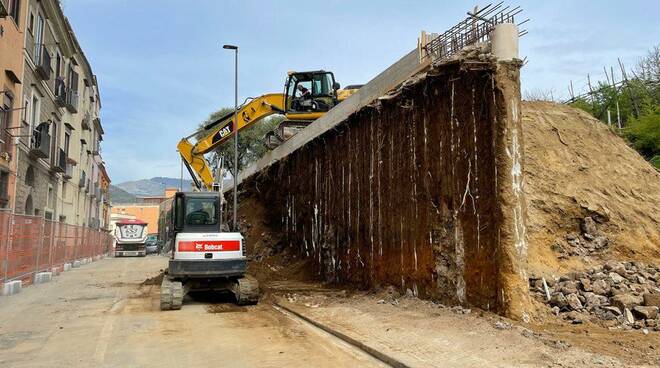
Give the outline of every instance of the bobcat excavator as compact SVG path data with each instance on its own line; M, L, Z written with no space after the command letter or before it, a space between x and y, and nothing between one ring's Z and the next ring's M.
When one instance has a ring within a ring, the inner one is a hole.
M207 191L177 192L170 203L171 208L162 214L166 219L167 228L166 235L172 250L168 267L161 284L160 301L161 310L181 309L186 293L193 290L231 291L239 305L258 303L259 287L257 280L246 273L247 265L245 238L235 227L232 232L226 231L220 215L222 206L221 195L215 190L213 175L204 155L226 141L240 130L246 128L272 114L283 114L287 119L265 137L268 145L272 147L282 142L302 128L320 117L344 99L351 95L357 88L341 90L332 73L320 70L308 72L290 72L287 79L284 94L266 94L244 104L237 111L220 118L179 142L178 149L198 189ZM188 140L194 137L199 137L194 144Z
M278 93L266 94L250 100L238 108L237 113L231 112L208 124L179 142L177 148L194 182L195 186L199 189L213 190L214 178L212 171L204 156L232 137L236 132L249 127L261 120L273 114L279 114L284 115L286 119L264 137L264 143L271 149L276 147L295 134L300 130L322 116L339 103L357 91L362 86L358 85L349 86L342 90L335 80L332 72L322 70L301 72L289 72L286 80L284 93ZM190 141L193 137L198 137L194 143Z

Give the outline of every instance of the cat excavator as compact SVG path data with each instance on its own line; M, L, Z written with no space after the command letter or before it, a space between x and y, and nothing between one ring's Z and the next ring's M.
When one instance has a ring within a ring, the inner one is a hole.
M197 131L181 140L178 144L177 149L197 188L211 191L216 190L214 176L210 167L204 156L232 137L240 130L247 128L273 114L282 114L286 119L264 137L264 144L271 149L276 147L294 135L300 130L322 116L339 103L357 91L362 85L353 85L341 90L340 85L335 80L334 75L331 71L318 70L301 72L289 72L286 79L284 93L275 93L267 94L251 99L239 107L237 111L233 111L207 124Z

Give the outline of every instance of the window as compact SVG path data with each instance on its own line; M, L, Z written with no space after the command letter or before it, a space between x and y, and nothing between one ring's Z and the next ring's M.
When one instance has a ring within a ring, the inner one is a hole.
M24 101L22 112L22 120L25 124L29 124L29 113L30 109L29 102L30 100L28 96L24 96L23 102Z
M20 16L20 0L9 0L8 4L9 8L9 14L14 20L16 24L16 25L20 25L20 20L19 22Z
M40 14L37 15L36 32L34 38L34 57L33 61L37 64L41 64L41 56L43 39L43 35L45 23L43 16Z
M28 29L30 33L30 34L34 35L34 21L35 21L34 17L34 13L31 11L30 11L28 23Z
M62 183L62 199L65 200L67 199L67 184L64 180Z
M61 72L62 58L60 52L58 51L60 50L56 51L56 60L55 75L56 79L59 79L61 76Z
M0 171L0 208L5 208L8 206L9 200L8 195L9 195L8 191L9 173L5 171Z
M30 119L29 121L32 129L33 129L39 124L40 116L40 100L36 94L33 94L32 99L30 115Z
M25 185L29 186L33 186L35 181L34 170L32 166L28 166L25 176Z
M49 185L48 190L47 204L49 208L54 208L54 192L53 187Z
M213 225L217 224L217 201L212 198L188 198L186 201L186 225Z
M13 97L6 92L3 96L3 102L0 106L1 109L0 114L0 153L9 151L9 146L11 143L11 138L9 133L7 129L11 127L12 118L13 102Z
M71 135L72 134L68 131L65 132L64 141L64 151L67 158L69 157L70 141Z

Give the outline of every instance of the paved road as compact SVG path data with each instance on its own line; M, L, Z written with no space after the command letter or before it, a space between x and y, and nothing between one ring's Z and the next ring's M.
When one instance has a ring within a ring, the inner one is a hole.
M158 285L141 285L144 280L157 275L166 264L166 257L153 256L144 258L105 259L62 274L49 283L25 288L22 293L9 297L0 297L0 367L293 367L379 366L378 362L320 331L283 314L266 303L251 307L236 307L223 297L197 296L195 300L188 300L181 311L160 312L158 306Z

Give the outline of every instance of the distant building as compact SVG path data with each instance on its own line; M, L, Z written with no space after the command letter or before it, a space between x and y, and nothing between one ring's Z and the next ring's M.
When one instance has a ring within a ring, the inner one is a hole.
M168 199L174 196L178 189L174 188L167 188L162 196L141 196L137 197L137 203L125 204L114 204L111 210L112 216L131 215L148 223L149 233L158 233L159 229L159 224L158 222L160 205Z

